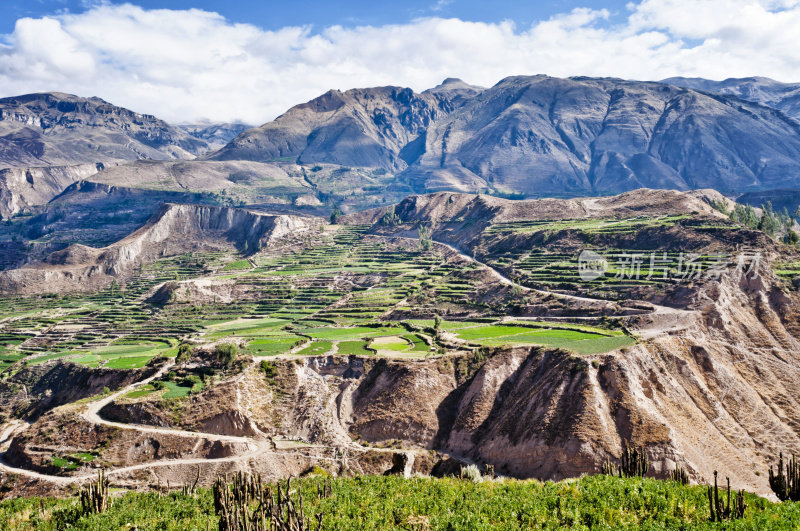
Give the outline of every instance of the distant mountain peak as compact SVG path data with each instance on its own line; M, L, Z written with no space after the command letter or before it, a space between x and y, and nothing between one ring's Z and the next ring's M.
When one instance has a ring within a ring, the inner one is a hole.
M188 134L153 116L138 113L112 104L98 97L86 98L59 92L43 92L0 98L0 167L63 165L148 159L192 158L208 149L207 143Z
M479 86L469 84L463 81L462 79L453 77L448 77L440 84L433 88L424 91L422 94L429 93L458 92L465 94L475 94L486 89Z

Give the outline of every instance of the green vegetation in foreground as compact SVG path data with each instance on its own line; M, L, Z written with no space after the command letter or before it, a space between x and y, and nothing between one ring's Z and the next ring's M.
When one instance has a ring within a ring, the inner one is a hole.
M303 495L306 516L324 512L323 529L435 529L478 530L557 529L561 528L582 529L796 529L800 524L800 503L776 504L748 493L745 519L715 524L710 522L706 486L685 487L675 482L636 478L627 479L598 475L555 483L530 480L501 480L476 483L454 478L421 478L405 479L395 476L370 476L332 479L332 497L319 500L317 494L318 479L304 479L292 483ZM195 497L174 493L164 496L154 493L127 493L115 499L107 513L81 517L70 529L99 531L125 529L195 530L216 529L217 524L210 490L201 489ZM8 531L62 529L64 514L78 502L74 499L17 498L0 503L0 521Z

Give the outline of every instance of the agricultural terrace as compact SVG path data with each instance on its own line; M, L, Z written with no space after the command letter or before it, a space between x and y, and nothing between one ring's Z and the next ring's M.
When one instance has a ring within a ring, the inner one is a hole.
M87 366L122 369L143 367L153 356L175 356L180 342L188 339L196 343L237 342L246 352L258 357L348 354L411 357L429 356L439 351L434 324L394 317L395 313L409 310L432 317L446 309L483 318L484 324L445 322L448 338L469 347L509 345L543 345L565 348L580 353L606 352L634 342L618 330L593 329L567 324L527 323L512 325L499 323L505 316L481 302L479 264L446 258L434 250L421 250L411 240L402 245L366 235L366 227L354 226L326 232L319 241L299 249L264 252L245 258L232 252L201 252L166 258L142 267L132 278L91 295L52 295L36 297L10 297L0 301L0 370L62 358ZM199 279L213 288L215 282L235 285L237 298L199 292L192 281ZM165 284L172 287L167 296L162 293Z
M594 251L606 259L608 267L603 275L593 280L580 279L578 252L560 252L547 246L521 247L485 259L487 264L501 271L520 284L537 289L572 292L599 299L618 300L633 298L647 290L660 291L700 271L706 271L726 263L729 258L722 253L692 253L672 250L617 247L599 244L603 241L627 241L646 229L666 229L679 224L686 229L698 233L731 230L735 228L723 223L713 224L684 215L650 217L586 219L495 223L486 230L486 235L501 238L540 233L547 240L557 233L569 231L586 244L582 249ZM641 261L638 265L633 256L638 256Z

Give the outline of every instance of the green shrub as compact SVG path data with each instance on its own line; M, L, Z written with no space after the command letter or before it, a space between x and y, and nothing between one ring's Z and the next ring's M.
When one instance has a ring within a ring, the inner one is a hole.
M178 352L176 356L176 363L184 363L188 361L191 357L193 350L191 345L187 343L182 343L179 347Z
M226 367L232 365L238 355L239 349L235 343L220 343L215 348L215 354L218 360Z
M274 377L277 373L277 368L275 363L266 360L262 360L260 366L260 370L264 373L266 377L270 379Z

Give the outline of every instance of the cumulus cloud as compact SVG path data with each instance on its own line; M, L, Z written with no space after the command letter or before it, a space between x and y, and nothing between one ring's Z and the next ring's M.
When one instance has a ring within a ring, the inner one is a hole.
M114 103L176 122L201 119L266 122L295 104L312 98L327 90L393 84L425 90L447 77L459 77L473 84L488 86L509 75L545 73L556 76L589 75L653 80L678 75L721 78L760 75L792 82L800 64L800 51L795 41L800 29L800 0L646 0L629 4L621 22L611 23L609 11L580 8L522 28L511 22L487 23L432 17L395 25L347 27L333 26L315 32L309 27L287 27L272 32L247 24L234 24L217 14L201 10L147 10L134 5L97 4L84 13L18 19L13 33L0 37L0 94L5 96L37 91L64 91L86 96L97 95Z

